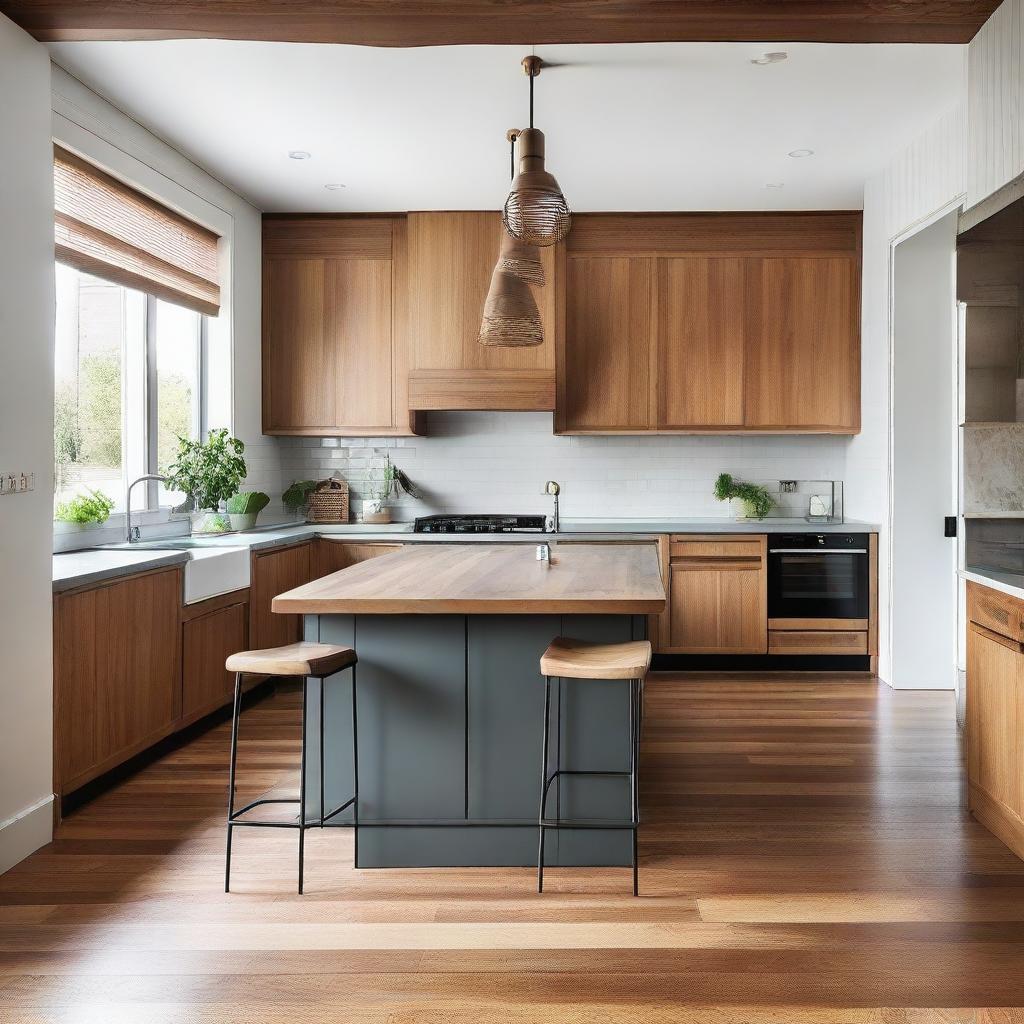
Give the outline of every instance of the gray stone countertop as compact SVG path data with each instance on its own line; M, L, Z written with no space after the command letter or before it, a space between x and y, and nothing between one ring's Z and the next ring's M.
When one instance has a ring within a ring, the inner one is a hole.
M248 547L252 551L284 546L317 536L352 541L381 542L394 541L422 543L528 543L586 540L596 542L621 540L627 535L641 540L672 533L747 533L804 532L815 533L878 532L878 525L854 521L843 523L809 523L804 520L768 519L761 521L739 521L727 518L700 518L666 520L564 519L559 534L413 534L412 523L399 523L382 526L355 524L277 524L248 532L190 539L190 543L204 547ZM58 592L153 568L184 563L189 560L188 550L168 550L179 538L170 538L133 545L115 545L53 555L53 590Z

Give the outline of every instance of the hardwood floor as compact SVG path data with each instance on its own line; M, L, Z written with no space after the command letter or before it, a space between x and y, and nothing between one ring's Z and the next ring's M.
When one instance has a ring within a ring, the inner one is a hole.
M310 832L307 841L307 895L295 895L294 833L240 830L230 896L222 892L228 730L219 725L64 820L54 842L0 878L0 1022L219 1024L354 1022L493 1024L508 1022L847 1022L861 1024L1021 1021L1024 1002L1024 864L967 815L951 693L891 691L876 682L835 677L655 675L649 680L642 770L641 897L629 896L629 869L550 869L543 897L534 892L534 870L352 870L350 832ZM249 791L295 786L297 705L294 693L281 693L244 712L241 766Z

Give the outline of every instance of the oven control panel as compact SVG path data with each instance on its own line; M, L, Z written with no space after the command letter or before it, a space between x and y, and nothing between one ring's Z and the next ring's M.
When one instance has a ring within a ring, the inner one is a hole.
M770 534L768 538L769 551L788 550L842 550L851 551L859 549L868 549L869 535L860 533L827 533L823 534L799 533L797 534Z

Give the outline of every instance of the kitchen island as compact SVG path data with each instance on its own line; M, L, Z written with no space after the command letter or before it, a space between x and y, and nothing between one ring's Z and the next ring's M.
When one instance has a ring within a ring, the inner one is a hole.
M538 659L556 635L611 643L646 637L646 616L664 609L666 597L655 543L550 543L551 561L537 560L534 546L521 544L429 545L413 547L347 568L274 598L274 612L303 614L305 639L354 647L358 655L356 702L359 796L356 863L358 867L512 865L535 864L544 692ZM556 686L557 741L563 769L622 770L628 763L628 688L626 682L570 681ZM351 672L326 680L324 693L325 807L334 808L349 798L353 784ZM567 776L553 798L560 816L622 820L629 815L629 791L624 779ZM556 832L549 839L548 863L556 865L629 865L632 844L628 832L598 829ZM309 821L319 821L319 682L308 681L306 800ZM350 811L344 811L328 825L350 825Z

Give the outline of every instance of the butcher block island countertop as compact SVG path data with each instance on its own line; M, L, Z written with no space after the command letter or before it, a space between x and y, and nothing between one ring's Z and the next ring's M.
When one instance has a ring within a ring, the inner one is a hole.
M312 615L349 614L589 614L642 615L663 611L666 601L656 546L650 543L562 544L551 544L551 563L537 559L535 546L520 544L407 546L403 550L352 566L273 598L273 612Z

